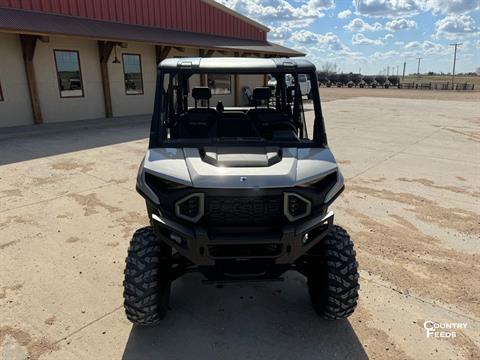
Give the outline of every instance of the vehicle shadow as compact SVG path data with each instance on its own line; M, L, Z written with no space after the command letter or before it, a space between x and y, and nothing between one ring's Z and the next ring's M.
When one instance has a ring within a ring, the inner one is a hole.
M84 120L68 122L14 127L1 129L0 134L0 165L4 165L24 161L83 150L148 138L151 115L146 115L104 119Z
M286 273L285 282L265 283L248 283L229 285L219 288L212 285L202 285L200 275L190 274L179 280L173 285L171 301L172 309L160 325L150 327L133 326L123 354L123 360L154 359L288 359L364 359L368 358L358 338L348 320L330 321L323 320L316 315L310 305L304 278L299 273Z

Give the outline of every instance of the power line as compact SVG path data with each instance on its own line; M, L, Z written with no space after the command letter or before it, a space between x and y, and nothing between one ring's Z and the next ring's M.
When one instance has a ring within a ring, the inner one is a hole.
M454 46L454 60L453 64L452 79L452 88L453 90L455 74L456 58L457 50L457 46L464 44L462 43L452 43L454 44L450 44L450 46Z

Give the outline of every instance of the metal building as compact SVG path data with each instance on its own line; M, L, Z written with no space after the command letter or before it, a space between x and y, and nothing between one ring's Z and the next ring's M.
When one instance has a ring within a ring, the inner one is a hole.
M199 56L256 56L260 57L291 56L303 56L304 54L267 41L268 28L211 0L0 0L0 127L152 113L157 63L168 57ZM242 77L235 76L228 79L220 79L226 85L223 92L214 96L228 105L239 104L242 100ZM257 79L260 85L265 79Z

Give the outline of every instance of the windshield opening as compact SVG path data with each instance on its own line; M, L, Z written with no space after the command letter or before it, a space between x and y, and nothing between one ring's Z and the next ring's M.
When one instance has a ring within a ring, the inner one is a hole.
M311 94L310 74L285 73L259 74L241 74L177 72L160 74L161 83L156 90L162 93L156 99L161 102L155 109L154 119L159 120L158 142L165 146L189 146L207 144L219 145L226 144L246 145L259 143L265 146L292 145L314 145L312 126L307 126L306 112L304 106ZM315 119L313 111L308 122L312 125Z

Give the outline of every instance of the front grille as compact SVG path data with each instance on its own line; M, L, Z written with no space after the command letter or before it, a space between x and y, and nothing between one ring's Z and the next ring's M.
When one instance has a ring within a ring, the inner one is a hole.
M277 256L281 253L282 249L282 244L255 244L241 245L237 244L235 245L214 245L208 246L210 256L217 258L233 257L238 258L245 257L249 258L254 257Z
M274 224L278 224L278 222L283 220L283 196L269 196L247 197L219 196L210 196L205 198L205 220L208 225L219 226L238 226L249 225L266 226Z

